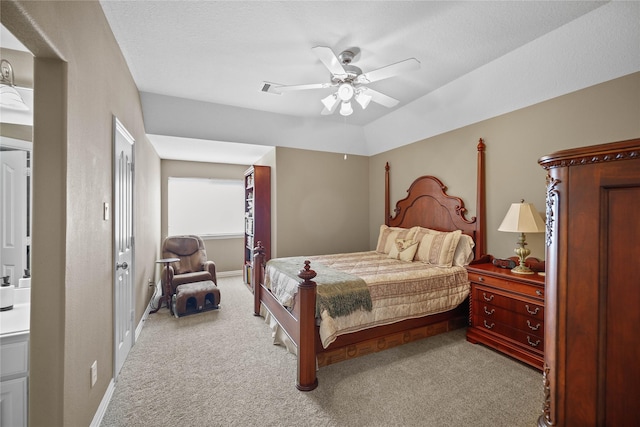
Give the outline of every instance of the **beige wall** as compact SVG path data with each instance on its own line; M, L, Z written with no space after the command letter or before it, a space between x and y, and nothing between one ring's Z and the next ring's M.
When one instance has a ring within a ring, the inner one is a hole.
M2 1L1 21L34 55L35 96L34 117L34 193L29 406L30 426L85 426L90 424L113 377L113 310L113 222L102 217L103 203L112 201L113 116L117 116L136 140L134 157L136 162L134 197L136 255L134 276L135 324L139 322L151 296L146 277L154 277L160 241L160 161L146 138L138 91L99 4L95 2L24 2ZM98 363L98 379L95 387L90 387L90 366L95 359Z
M272 235L272 257L281 256L310 255L334 252L344 252L367 250L369 234L368 225L368 157L349 155L346 160L342 154L278 147L255 163L271 167ZM167 234L166 207L167 180L169 176L183 176L217 178L241 178L248 166L162 160L162 230L163 238ZM209 257L215 260L219 271L236 271L242 269L243 239L209 240L205 242Z
M249 165L238 165L168 160L161 160L161 168L162 232L163 239L168 235L167 205L167 186L169 177L191 177L215 179L244 179L244 172L248 169ZM240 238L212 239L204 239L208 258L216 263L217 272L237 272L242 271L243 263L243 251L244 239Z
M275 199L272 193L272 210L275 214L276 225L272 231L276 236L277 245L271 256L280 257L302 255L310 255L368 250L369 197L368 176L369 161L367 157L350 155L345 160L342 154L278 147L276 151Z
M471 217L476 214L476 147L479 137L483 138L486 144L487 220L487 248L489 253L501 258L513 256L517 235L496 231L511 203L524 199L533 203L543 215L545 210L546 174L537 162L540 157L562 149L636 138L640 136L640 72L629 75L513 112L380 154L370 158L370 247L374 247L380 225L384 220L384 162L389 161L391 168L391 198L394 202L405 196L411 181L422 174L439 176L449 189L449 194L461 197L467 206ZM533 256L544 258L543 234L531 234L526 237Z

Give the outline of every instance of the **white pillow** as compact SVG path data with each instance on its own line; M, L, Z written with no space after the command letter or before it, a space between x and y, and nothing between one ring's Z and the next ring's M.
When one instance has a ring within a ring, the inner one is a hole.
M466 266L470 264L474 257L473 247L474 249L475 244L470 235L462 234L455 250L452 264L455 266Z

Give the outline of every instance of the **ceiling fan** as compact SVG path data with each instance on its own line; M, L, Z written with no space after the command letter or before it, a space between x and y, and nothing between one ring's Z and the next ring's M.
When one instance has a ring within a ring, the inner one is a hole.
M361 69L351 63L359 56L360 48L349 48L336 56L330 47L318 46L311 49L331 73L330 82L295 85L284 85L268 82L263 82L262 91L279 94L290 91L328 88L336 87L338 91L320 100L325 107L320 114L327 115L332 114L340 104L340 115L347 116L354 112L350 102L354 99L365 110L371 101L389 108L396 106L400 101L366 86L367 84L392 77L404 72L420 69L420 62L413 57L369 72L363 73Z

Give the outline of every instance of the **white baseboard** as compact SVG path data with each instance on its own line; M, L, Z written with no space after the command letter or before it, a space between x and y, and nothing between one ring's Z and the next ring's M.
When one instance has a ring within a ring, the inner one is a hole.
M153 298L152 298L146 308L141 319L136 328L135 333L135 337L134 344L138 339L143 327L145 322L149 316L151 309L152 311L151 303L153 302Z
M93 419L89 427L99 427L105 414L115 389L115 384L112 378L109 384L107 389L95 414Z
M230 271L220 272L216 274L218 278L219 277L231 277L235 276L242 275L242 270L238 270L234 271Z

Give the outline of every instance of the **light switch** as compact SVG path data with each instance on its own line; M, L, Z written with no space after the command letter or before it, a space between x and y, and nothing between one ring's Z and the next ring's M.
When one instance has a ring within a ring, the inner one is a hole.
M103 205L103 217L105 221L108 221L110 218L110 209L109 204L108 202L104 202Z

